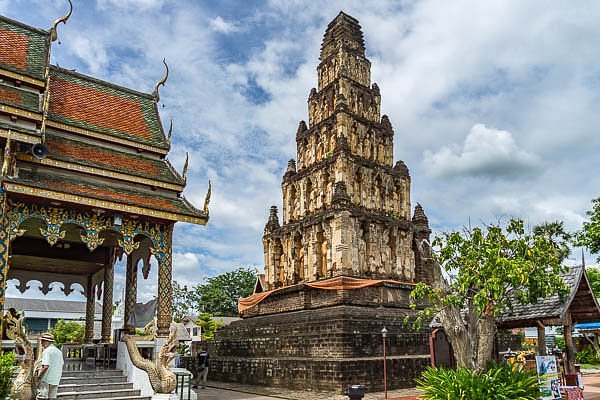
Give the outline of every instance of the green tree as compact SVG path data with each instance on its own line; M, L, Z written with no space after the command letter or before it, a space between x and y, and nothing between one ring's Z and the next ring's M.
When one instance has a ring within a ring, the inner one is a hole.
M565 235L559 230L551 231L547 229L537 230L538 234L525 232L523 220L511 219L505 227L497 224L481 228L466 229L462 232L445 233L433 240L432 257L428 261L433 270L431 285L419 283L411 294L414 301L413 308L425 301L414 324L418 326L422 320L437 315L452 343L458 366L473 369L483 370L492 359L493 340L496 330L496 319L500 313L510 309L515 302L523 304L531 303L555 293L564 295L569 291L558 273L563 272L562 262L566 256L564 250Z
M252 294L256 280L256 275L254 271L249 268L242 267L230 272L206 279L207 284L199 285L194 288L192 298L196 308L203 312L219 316L238 316L237 302L240 297L246 297Z
M83 343L85 332L85 328L84 326L72 321L59 320L55 327L49 331L54 335L55 342L53 343L58 347L65 343Z
M201 339L204 341L209 340L213 340L216 331L223 326L222 322L214 320L210 313L203 313L199 315L199 316L196 322L201 328Z
M594 294L597 298L600 298L600 270L596 267L589 267L587 268L586 269L586 273L592 290Z
M186 285L182 286L176 281L172 282L173 289L172 300L173 304L172 308L173 316L173 320L176 322L180 322L185 315L193 314L196 310L194 306L194 302L192 300L192 293L193 287L190 291Z
M9 399L10 391L13 380L13 377L18 367L15 364L15 358L14 353L10 352L5 353L0 355L0 399Z
M581 231L577 232L576 237L576 244L580 246L585 246L593 254L597 254L598 256L596 260L600 263L600 197L592 200L593 208L586 213L591 220L583 223L583 227Z

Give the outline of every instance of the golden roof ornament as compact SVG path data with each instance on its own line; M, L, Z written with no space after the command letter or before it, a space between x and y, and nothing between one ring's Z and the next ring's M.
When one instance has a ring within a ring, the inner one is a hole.
M186 182L187 178L186 176L187 174L188 167L189 155L187 151L186 153L186 157L182 172L182 177L184 182Z
M165 67L166 71L165 70L165 75L160 81L155 84L154 90L152 94L157 103L160 99L159 90L159 86L164 86L168 78L169 74L169 69L165 59L164 57L162 61Z
M209 206L211 195L211 182L209 179L208 184L208 188L204 203L204 207L203 210L206 215L209 215Z
M171 117L170 122L170 124L168 132L167 141L169 144L171 141L172 132L173 126L173 121Z
M67 21L71 15L73 10L73 6L71 0L67 0L69 3L69 11L63 16L55 20L50 30L50 38L52 42L56 41L58 38L57 29L57 25L62 22L65 25Z

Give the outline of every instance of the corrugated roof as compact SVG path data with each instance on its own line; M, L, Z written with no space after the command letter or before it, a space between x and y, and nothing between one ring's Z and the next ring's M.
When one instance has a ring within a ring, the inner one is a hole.
M6 297L5 309L13 308L19 311L52 312L77 313L86 314L86 302L76 301L70 301L47 299L17 298ZM102 307L100 303L96 302L95 305L95 314L102 314Z
M570 295L565 299L561 299L558 294L553 295L540 300L532 304L520 304L516 301L513 302L514 306L512 311L507 311L500 316L502 322L521 320L528 320L557 318L561 318L568 307L578 288L582 276L583 270L583 266L572 266L566 272L559 274L565 283L570 289Z

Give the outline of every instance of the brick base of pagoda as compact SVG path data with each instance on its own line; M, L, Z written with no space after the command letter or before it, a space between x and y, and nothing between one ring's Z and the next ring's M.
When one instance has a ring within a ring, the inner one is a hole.
M412 387L424 368L430 364L429 331L415 332L403 324L404 316L414 314L408 307L409 288L396 284L383 283L375 286L349 290L320 290L302 284L286 288L270 295L259 304L243 314L252 317L237 321L218 331L216 339L208 345L211 358L210 378L214 380L268 386L340 392L349 384L362 384L367 386L369 391L383 391L383 347L381 331L384 326L388 329L386 350L387 354L388 389Z

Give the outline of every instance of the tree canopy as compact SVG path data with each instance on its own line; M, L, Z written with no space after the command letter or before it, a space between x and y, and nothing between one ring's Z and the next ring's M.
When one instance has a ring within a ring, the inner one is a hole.
M240 297L246 297L252 294L256 280L256 273L249 268L237 268L239 269L206 279L206 283L195 287L191 295L192 301L199 305L199 310L203 312L218 316L238 316L237 302Z
M596 261L600 263L600 197L592 200L592 210L587 211L587 215L590 219L590 221L584 222L582 230L576 233L576 242L578 245L587 247L590 252L598 255Z
M483 369L492 359L493 338L496 331L496 320L500 313L510 309L516 303L527 304L556 293L563 295L569 291L559 275L563 269L562 262L568 254L566 243L568 236L562 227L562 223L553 223L534 228L532 233L526 232L523 220L512 219L505 225L493 224L483 228L476 227L442 234L433 240L431 266L434 270L431 284L419 283L412 293L415 309L418 302L426 301L424 308L419 311L415 326L425 318L428 322L436 314L452 342L458 365L471 369Z
M256 274L252 269L241 267L233 271L205 279L206 283L190 287L180 285L177 281L173 281L173 317L175 321L179 321L186 315L198 313L207 313L211 315L222 316L238 316L237 301L240 297L246 297L252 294L256 280Z

